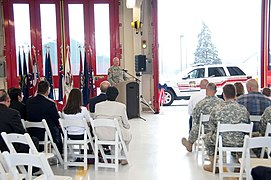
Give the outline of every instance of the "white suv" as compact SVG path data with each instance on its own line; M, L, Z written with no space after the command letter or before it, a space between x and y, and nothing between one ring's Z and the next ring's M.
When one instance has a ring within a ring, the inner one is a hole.
M183 71L179 77L178 75L178 79L173 82L168 81L165 83L167 87L165 90L165 97L163 105L168 106L172 104L174 100L179 100L183 99L188 100L192 94L199 91L200 89L199 85L201 80L205 78L210 82L216 83L217 87L217 95L220 96L222 95L222 88L225 84L230 83L240 82L245 83L247 79L251 78L244 73L239 67L235 66L227 65L218 64L214 65L197 65Z

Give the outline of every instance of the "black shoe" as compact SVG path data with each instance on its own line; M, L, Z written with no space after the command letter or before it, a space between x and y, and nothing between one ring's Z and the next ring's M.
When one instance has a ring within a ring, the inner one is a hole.
M111 155L111 150L109 149L104 149L104 153L107 155Z
M58 163L57 159L55 157L51 157L53 158L48 159L49 165L52 166L59 164Z
M83 158L78 158L73 162L83 162L84 161Z

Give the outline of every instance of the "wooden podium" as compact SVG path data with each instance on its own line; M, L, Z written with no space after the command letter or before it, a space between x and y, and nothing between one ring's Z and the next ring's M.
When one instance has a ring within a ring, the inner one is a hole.
M126 81L123 81L117 84L112 85L114 86L118 89L119 93L119 94L116 100L118 102L124 103L126 105L127 115L129 119L137 117L139 117L139 85L136 81L130 80Z

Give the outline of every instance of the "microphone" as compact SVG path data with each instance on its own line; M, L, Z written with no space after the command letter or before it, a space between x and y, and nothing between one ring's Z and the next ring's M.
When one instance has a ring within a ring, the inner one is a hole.
M124 69L120 69L123 71L127 73L128 70Z

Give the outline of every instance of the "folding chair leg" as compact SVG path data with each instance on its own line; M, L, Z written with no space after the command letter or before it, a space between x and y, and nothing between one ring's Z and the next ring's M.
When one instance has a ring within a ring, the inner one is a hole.
M87 170L87 146L88 146L86 142L84 145L84 170Z
M115 172L118 172L118 164L119 158L118 160L119 150L118 145L115 145Z
M67 169L68 155L68 147L66 142L64 142L64 169Z
M102 145L99 145L99 149L101 154L104 161L104 163L108 163L107 159L106 159L104 151Z
M94 155L95 157L95 171L99 170L98 169L99 158L98 155L98 145L95 141ZM97 140L96 139L96 141L97 141Z
M198 155L199 151L198 142L197 140L194 144L196 145L194 147L196 148L194 148L196 152L196 163L198 163Z
M205 147L203 139L200 141L202 141L201 144L201 148L202 162L202 166L204 164L205 156L204 158Z
M217 165L217 160L216 162L217 156L217 149L216 147L215 149L214 159L213 168L213 174L215 174L215 172ZM215 146L217 147L217 145Z
M223 151L219 152L219 158L218 162L219 166L219 180L223 180L223 172L224 174L223 169L223 152L221 152ZM214 163L216 163L216 160L214 160Z
M56 155L61 165L65 164L64 163L60 153L55 143L53 142L52 141L52 145L56 153Z

